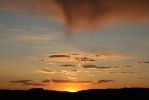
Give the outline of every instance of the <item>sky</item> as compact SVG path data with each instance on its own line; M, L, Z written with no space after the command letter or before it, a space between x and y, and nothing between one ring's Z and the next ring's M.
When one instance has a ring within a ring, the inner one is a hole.
M149 4L148 0L120 0L113 0L113 3L108 0L30 0L25 2L22 0L0 0L0 89L19 89L42 88L50 90L66 91L73 92L82 90L93 89L135 87L142 87L149 88L149 23L149 16L148 12L149 8Z

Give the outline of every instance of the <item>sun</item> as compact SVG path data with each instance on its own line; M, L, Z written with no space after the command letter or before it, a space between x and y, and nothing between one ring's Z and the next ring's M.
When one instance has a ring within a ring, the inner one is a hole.
M73 87L67 87L65 90L65 91L70 92L77 92L77 89Z

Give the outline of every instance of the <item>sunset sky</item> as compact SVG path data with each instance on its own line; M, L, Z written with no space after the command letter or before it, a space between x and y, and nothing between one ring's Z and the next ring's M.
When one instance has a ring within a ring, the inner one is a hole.
M149 88L149 0L75 0L29 0L25 2L24 0L0 0L0 89L19 89L42 88L51 90L68 91L72 92L76 91L89 89L112 88L135 87L144 87Z

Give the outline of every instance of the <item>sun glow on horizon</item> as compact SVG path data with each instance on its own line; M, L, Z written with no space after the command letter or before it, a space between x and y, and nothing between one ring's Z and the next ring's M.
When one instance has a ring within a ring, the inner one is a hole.
M63 91L72 92L77 92L78 90L74 87L68 87Z

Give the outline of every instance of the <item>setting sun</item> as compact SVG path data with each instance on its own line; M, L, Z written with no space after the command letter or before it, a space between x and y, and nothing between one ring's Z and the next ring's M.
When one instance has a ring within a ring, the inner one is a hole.
M77 92L78 90L76 88L72 87L67 87L65 90L65 91L70 92Z

